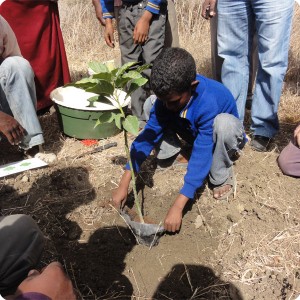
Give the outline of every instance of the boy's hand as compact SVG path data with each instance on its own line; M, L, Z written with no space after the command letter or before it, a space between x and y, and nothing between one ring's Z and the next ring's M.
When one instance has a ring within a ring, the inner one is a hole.
M2 112L0 112L0 132L1 132L5 135L8 140L12 145L16 145L20 142L21 142L26 133L25 129L11 116Z
M133 37L134 44L143 44L147 41L148 37L149 30L150 26L150 23L152 19L152 13L146 10L145 10L143 14L137 23L134 30Z
M113 48L115 47L114 42L114 30L112 22L112 19L106 19L105 25L105 29L104 36L106 43L109 47Z
M181 225L182 219L182 212L189 198L181 194L176 198L176 199L174 203L168 212L164 222L164 226L165 230L171 232L175 232L179 230Z
M112 198L113 204L116 209L120 209L125 205L127 198L129 185L131 180L131 174L130 170L126 170L123 175L119 184L118 188L113 191L112 194Z
M216 14L216 0L205 0L202 5L202 9L201 16L206 19L209 20L207 19L213 18Z
M121 186L120 185L117 189L113 190L112 195L113 206L118 210L123 208L126 202L128 194L128 189L125 188Z
M295 130L294 133L295 144L300 148L300 125L298 125Z

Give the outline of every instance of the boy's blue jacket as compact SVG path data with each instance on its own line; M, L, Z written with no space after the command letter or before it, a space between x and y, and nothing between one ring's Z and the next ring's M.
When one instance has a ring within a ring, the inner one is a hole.
M106 18L114 18L114 0L99 0L101 4L102 8L103 17ZM146 5L145 10L147 10L154 14L159 14L160 11L160 7L161 3L166 3L166 0L148 0ZM129 3L137 4L139 1L135 0L127 0L124 2Z
M199 82L193 95L187 105L181 112L175 113L170 111L164 106L162 101L157 100L154 105L151 111L149 120L144 129L138 136L133 143L131 147L131 156L134 170L138 172L141 165L151 152L155 145L159 142L162 137L164 128L173 123L176 122L189 130L194 140L192 152L184 179L184 184L180 192L182 194L189 198L194 198L195 191L202 185L209 172L211 167L214 147L213 134L213 125L215 117L221 113L230 113L238 118L238 114L235 100L227 88L220 83L197 74L196 78ZM125 169L130 169L128 163Z

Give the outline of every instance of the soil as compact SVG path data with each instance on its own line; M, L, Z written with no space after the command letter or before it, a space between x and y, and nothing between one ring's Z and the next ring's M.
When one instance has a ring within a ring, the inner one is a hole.
M115 209L110 205L111 193L122 175L125 158L121 134L89 147L84 145L81 141L66 137L60 133L55 113L51 112L40 118L46 136L46 150L57 153L58 161L55 165L10 176L0 181L1 215L24 213L31 215L36 220L46 237L45 250L39 268L53 260L61 261L82 299L295 299L300 293L300 237L299 180L282 175L275 161L279 152L291 137L295 124L283 124L280 135L276 137L269 153L253 152L247 144L242 155L235 165L237 184L235 196L224 201L214 200L207 184L190 203L184 214L181 230L176 234L164 234L156 247L150 248L137 244L135 238ZM156 170L155 158L150 157L143 168L139 182L139 194L143 201L144 215L158 223L163 222L165 215L182 185L185 168L171 168L161 171ZM1 142L0 164L21 160L21 153L7 143ZM97 146L117 140L118 146L94 154L75 158Z

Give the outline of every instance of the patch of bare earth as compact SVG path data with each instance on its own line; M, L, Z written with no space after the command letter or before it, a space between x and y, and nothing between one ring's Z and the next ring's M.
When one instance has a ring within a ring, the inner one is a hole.
M196 201L191 202L184 216L180 234L162 236L158 246L151 249L137 244L134 237L120 216L110 205L111 190L116 187L122 173L125 153L122 144L122 134L99 143L117 141L118 146L92 155L78 156L94 148L85 146L80 141L63 136L59 131L55 113L41 117L48 149L55 152L60 160L54 165L46 168L34 170L2 179L0 183L1 214L26 213L33 216L46 236L46 245L41 266L56 258L62 262L83 299L294 299L300 292L300 246L299 203L298 180L282 175L276 163L278 152L291 136L293 126L283 126L281 134L273 144L271 152L264 153L253 152L248 145L235 166L237 185L235 197L222 202L214 200L207 185L199 192ZM144 214L158 223L162 221L183 182L185 170L180 168L161 171L155 170L155 160L150 158L139 179L140 196L144 198ZM6 145L1 153L1 163L15 160L19 155L13 147Z

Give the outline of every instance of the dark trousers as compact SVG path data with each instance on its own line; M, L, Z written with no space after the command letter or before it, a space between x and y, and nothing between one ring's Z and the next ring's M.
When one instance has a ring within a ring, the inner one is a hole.
M154 15L151 22L147 41L143 45L135 44L133 42L133 33L136 24L144 12L147 1L142 1L136 4L126 4L126 0L120 9L118 23L120 43L121 57L122 64L129 62L136 61L140 62L142 64L152 64L161 51L164 47L167 5L162 5L161 7L160 14ZM150 87L148 83L144 87L140 88L131 95L131 107L133 115L137 116L140 121L145 121L145 117L143 111L143 105L145 101L150 94ZM143 74L146 78L150 79L151 72L148 68Z

